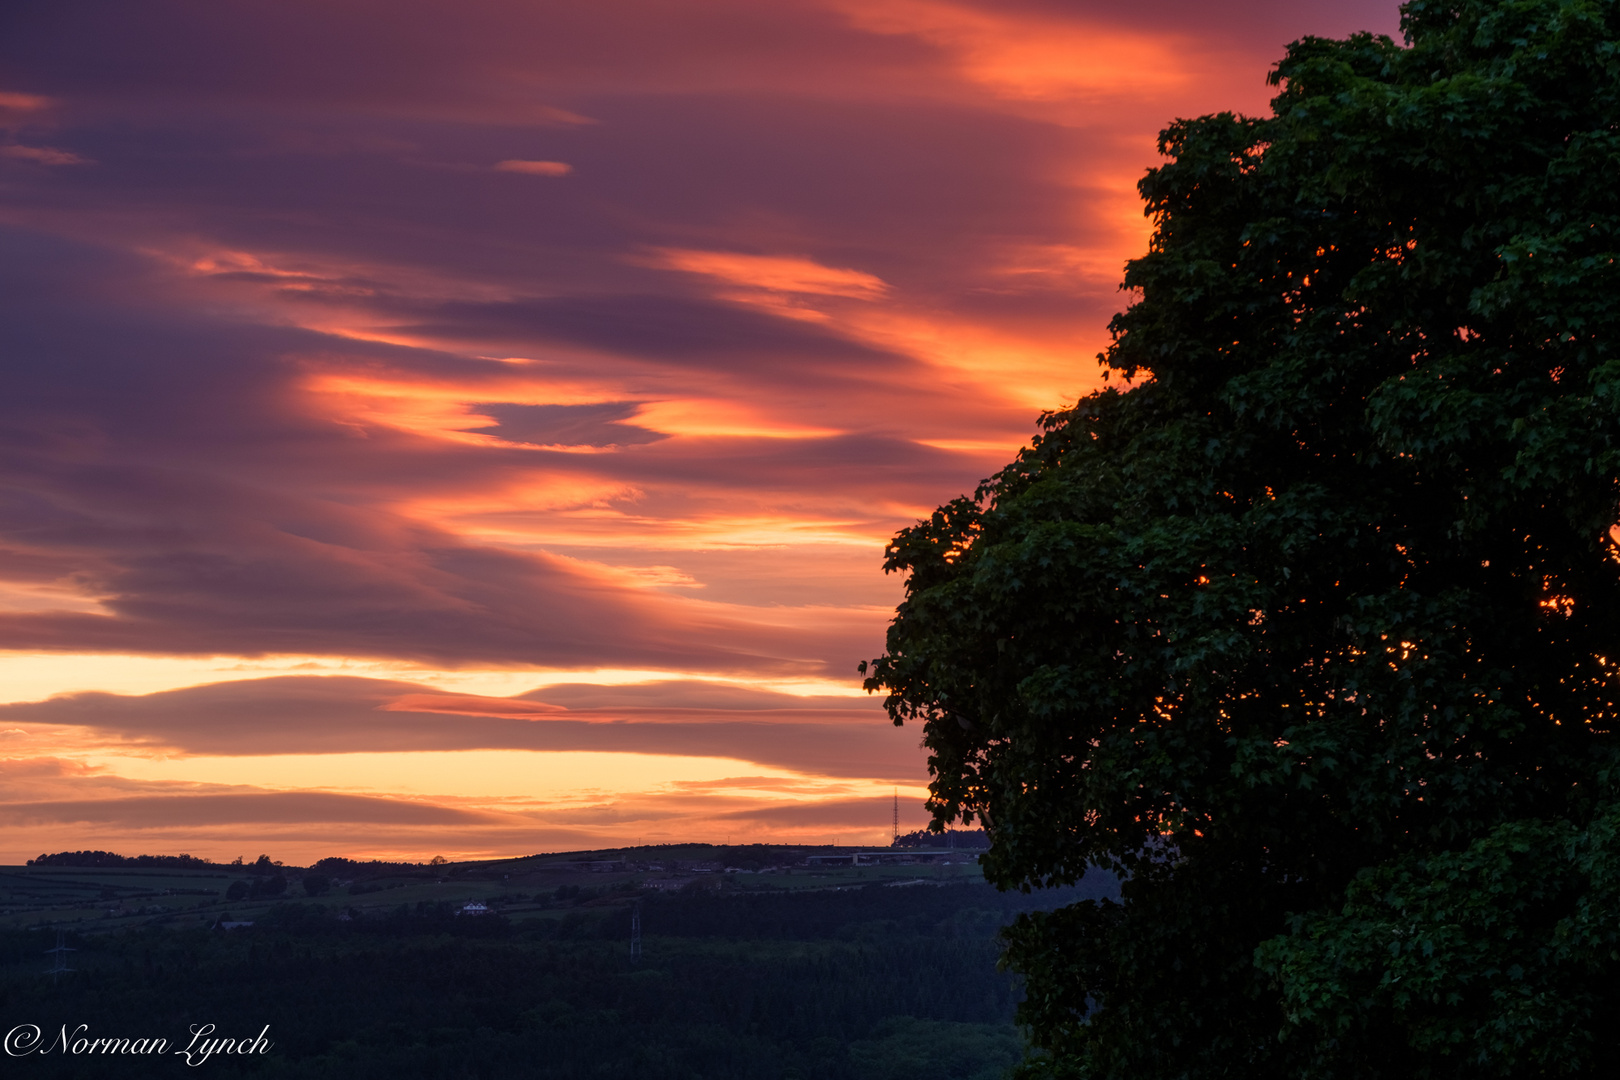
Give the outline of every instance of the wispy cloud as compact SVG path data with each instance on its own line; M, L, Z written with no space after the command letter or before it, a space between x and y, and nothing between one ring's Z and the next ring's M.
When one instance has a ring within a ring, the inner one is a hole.
M93 164L90 160L72 152L52 147L12 144L0 146L0 156L15 160L26 161L48 166L63 166Z
M51 104L50 99L42 95L7 91L0 93L0 110L12 111L21 113L32 112L44 109Z
M501 161L494 166L496 171L518 173L531 175L555 177L566 176L573 171L572 165L557 161L509 159Z
M881 300L889 291L889 285L874 275L857 270L826 266L807 258L787 256L770 256L718 251L662 249L649 262L676 270L713 278L728 285L774 292L844 297L870 301Z

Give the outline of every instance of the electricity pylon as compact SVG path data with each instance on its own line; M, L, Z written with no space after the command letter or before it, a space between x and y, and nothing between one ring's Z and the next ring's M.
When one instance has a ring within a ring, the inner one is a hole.
M76 949L64 945L64 932L59 929L57 935L57 941L54 948L45 950L46 955L55 954L55 965L44 973L53 975L53 981L58 981L61 974L75 971L65 965L65 952L76 951Z

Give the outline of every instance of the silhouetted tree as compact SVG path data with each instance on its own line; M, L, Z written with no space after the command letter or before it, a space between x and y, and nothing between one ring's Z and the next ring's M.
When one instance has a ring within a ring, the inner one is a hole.
M1156 226L1150 249L1125 275L1138 300L1114 321L1105 366L1130 381L1042 419L1043 433L1002 473L895 538L886 565L909 574L906 596L867 687L886 690L893 719L924 724L936 822L980 819L993 839L986 870L1003 887L1073 881L1094 861L1124 874L1123 903L1084 903L1017 923L1008 958L1029 980L1023 1018L1051 1057L1028 1071L1095 1078L1611 1075L1620 1064L1620 852L1613 727L1620 644L1620 551L1615 542L1620 453L1620 5L1613 0L1422 1L1403 6L1406 48L1373 36L1296 42L1276 69L1272 116L1178 121L1160 136L1167 161L1139 185Z

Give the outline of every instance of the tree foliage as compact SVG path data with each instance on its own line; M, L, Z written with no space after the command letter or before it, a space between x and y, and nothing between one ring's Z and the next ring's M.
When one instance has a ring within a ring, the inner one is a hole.
M1156 229L1148 253L1126 268L1135 302L1114 320L1104 366L1125 381L1042 418L1040 433L1003 472L894 538L886 568L907 573L906 595L869 679L896 721L923 724L936 823L979 819L994 838L986 869L1003 888L1073 882L1093 862L1125 876L1122 904L1087 903L1021 920L1010 935L1009 961L1029 978L1023 1018L1051 1057L1028 1068L1087 1077L1580 1075L1620 1065L1612 1013L1620 1006L1614 722L1620 623L1620 357L1620 3L1610 0L1414 1L1403 6L1404 46L1374 35L1295 42L1272 74L1279 91L1268 117L1211 116L1170 125L1141 190Z

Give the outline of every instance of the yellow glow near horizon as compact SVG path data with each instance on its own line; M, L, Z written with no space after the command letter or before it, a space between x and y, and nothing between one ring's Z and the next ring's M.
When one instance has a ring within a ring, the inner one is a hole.
M681 520L648 516L611 507L588 506L541 515L530 510L495 507L465 511L451 505L438 515L442 519L459 512L457 524L460 535L521 549L546 550L548 545L565 545L578 548L609 547L621 550L672 551L708 551L795 547L865 548L880 553L894 530L888 523L830 519L727 516L718 515ZM619 567L605 568L578 558L568 560L575 566L599 568L598 572L614 575L625 572ZM431 507L413 507L413 512L426 518ZM873 565L880 565L882 555L874 554ZM888 513L887 505L875 510Z
M669 790L671 785L696 783L710 785L733 778L761 778L794 785L825 783L790 771L727 758L584 751L465 750L242 756L203 755L163 757L101 751L82 757L84 764L130 780L220 785L246 785L272 789L441 798L564 801L599 798L608 795ZM771 798L782 798L780 787L769 791Z
M98 691L132 696L235 680L300 675L348 676L411 682L435 689L495 697L510 696L559 683L587 683L608 686L675 680L707 682L801 696L865 697L856 680L803 678L726 678L663 670L598 668L582 670L504 668L482 669L435 669L399 662L312 655L183 657L121 654L0 651L0 704L43 700L58 694Z

